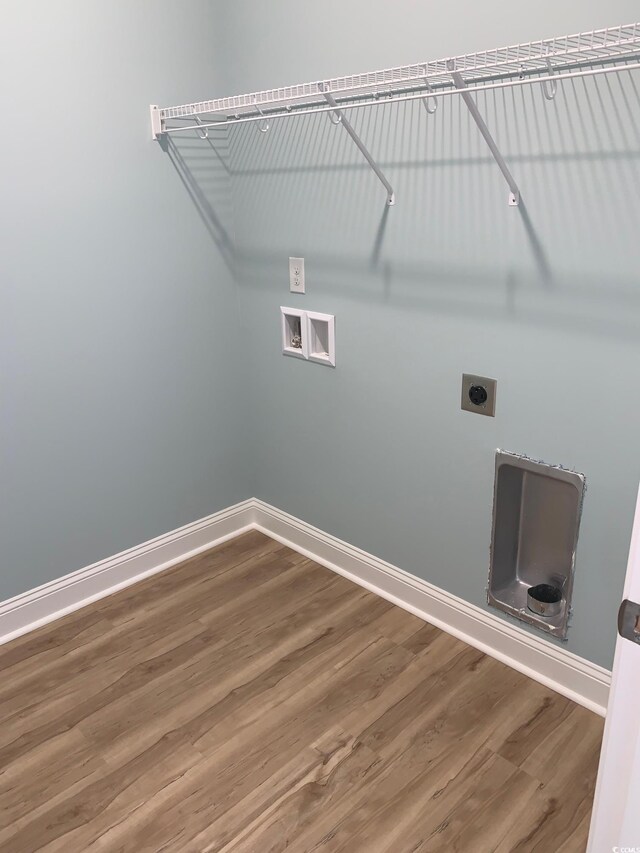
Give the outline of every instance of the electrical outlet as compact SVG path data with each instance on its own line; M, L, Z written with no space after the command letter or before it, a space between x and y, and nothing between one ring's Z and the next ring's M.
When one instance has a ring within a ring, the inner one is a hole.
M304 258L299 258L289 257L289 268L290 292L305 294Z
M463 374L462 379L462 384L461 407L463 410L480 414L487 416L494 417L495 413L497 380L470 374Z

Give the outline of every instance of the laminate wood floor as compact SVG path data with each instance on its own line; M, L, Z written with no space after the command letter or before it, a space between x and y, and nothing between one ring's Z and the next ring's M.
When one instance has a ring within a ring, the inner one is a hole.
M539 852L584 851L603 725L601 718L259 533L251 532L0 648L0 852L25 853L32 851L229 851L249 853L276 851L394 851Z

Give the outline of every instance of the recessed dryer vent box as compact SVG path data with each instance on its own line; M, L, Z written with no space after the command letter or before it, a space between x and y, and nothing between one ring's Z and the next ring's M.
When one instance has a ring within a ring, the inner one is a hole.
M500 450L496 453L491 553L487 603L561 639L566 638L572 593L576 551L586 477L578 473Z
M298 309L281 307L282 350L283 354L299 358L308 359L308 336L306 312Z
M335 367L335 317L332 315L308 311L307 316L308 342L308 356L309 360Z

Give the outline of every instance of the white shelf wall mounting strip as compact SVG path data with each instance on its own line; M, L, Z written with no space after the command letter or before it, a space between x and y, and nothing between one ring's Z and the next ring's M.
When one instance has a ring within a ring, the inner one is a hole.
M154 140L164 134L197 132L201 137L206 130L225 128L241 123L258 121L260 130L267 133L271 120L327 111L335 124L342 123L385 187L388 203L393 203L393 189L344 115L345 110L440 96L461 95L486 141L510 188L510 204L517 204L519 193L517 185L478 111L473 96L476 92L522 85L541 84L546 100L552 100L558 81L640 69L640 22L543 40L449 58L230 97L168 107L151 106L151 127Z

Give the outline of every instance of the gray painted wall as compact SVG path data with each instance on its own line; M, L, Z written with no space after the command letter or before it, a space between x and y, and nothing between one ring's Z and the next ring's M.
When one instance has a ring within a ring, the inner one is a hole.
M169 156L150 140L148 103L178 103L208 96L217 83L214 60L218 35L210 1L58 0L54 3L4 0L0 36L3 130L0 140L0 344L2 452L0 478L0 601L246 498L252 493L244 451L241 363L228 356L236 340L237 301L234 283L220 247L232 227L228 176L218 160L194 139L183 141L173 159L186 164L185 180L197 174L196 190L189 194Z
M357 112L353 120L397 187L397 207L385 209L384 191L343 132L322 115L276 124L266 136L249 124L235 129L231 145L241 293L241 321L252 364L253 432L258 496L475 604L485 606L494 452L499 447L583 471L589 480L579 547L569 650L609 667L639 475L637 447L640 304L637 228L639 210L640 79L637 75L563 84L554 103L547 103L538 88L516 89L478 99L522 187L524 204L519 210L506 206L507 188L459 99L442 99L436 115L428 116L420 104ZM223 58L228 91L242 92L421 60L635 20L638 4L628 2L465 3L450 7L425 2L328 2L302 5L286 0L261 5L242 0L220 7L227 52ZM337 366L335 370L280 356L278 306L290 304L337 315ZM459 411L460 377L464 370L498 378L497 418L482 418ZM287 256L306 257L307 296L288 294Z
M185 138L167 152L149 142L146 104L179 102L398 64L633 20L638 14L633 2L463 3L449 9L432 3L328 0L322 4L225 2L13 2L3 4L3 113L10 123L0 139L3 203L0 209L2 425L0 600L255 494L480 606L484 607L494 451L498 446L576 468L588 476L569 649L606 666L612 662L615 608L621 594L637 478L636 426L640 407L635 391L640 323L637 234L640 127L638 77L564 84L552 105L531 88L479 99L523 189L524 206L507 208L505 187L459 100L442 100L435 117L416 105L363 112L353 120L397 186L398 205L386 210L383 191L341 130L320 116L277 125L265 136L248 125L210 143ZM279 355L279 305L293 304L336 314L338 367L332 370ZM498 413L494 421L459 412L459 381L463 369L498 377ZM307 296L288 295L286 258L295 253L307 258ZM235 288L231 256L234 239L238 247Z

